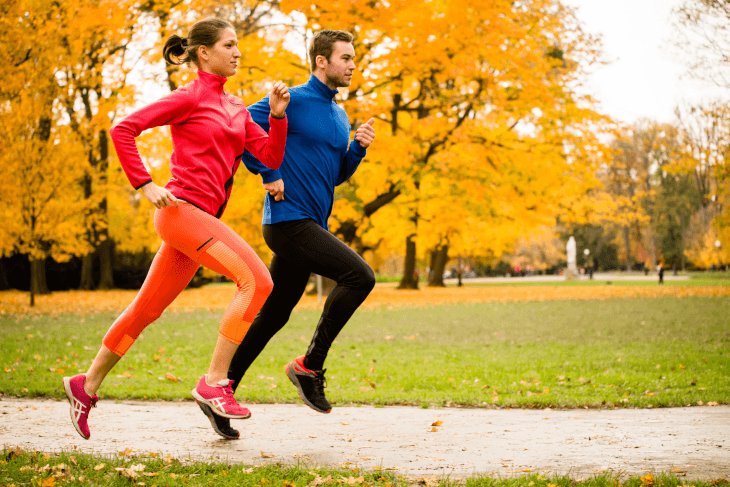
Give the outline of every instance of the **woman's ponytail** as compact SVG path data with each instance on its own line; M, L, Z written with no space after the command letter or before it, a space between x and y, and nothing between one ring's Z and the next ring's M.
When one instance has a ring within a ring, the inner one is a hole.
M187 38L183 38L176 34L172 34L168 38L163 48L163 57L168 64L180 65L189 61L189 54L187 48L188 40Z

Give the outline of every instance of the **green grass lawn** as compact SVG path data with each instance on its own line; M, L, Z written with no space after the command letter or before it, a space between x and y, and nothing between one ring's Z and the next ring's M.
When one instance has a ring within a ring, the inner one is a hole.
M409 487L415 485L435 485L425 479L404 477L388 471L373 470L365 471L356 468L317 468L304 465L281 465L251 466L230 464L219 461L201 462L183 461L154 454L132 457L124 455L98 456L69 452L50 454L38 452L27 452L17 449L0 450L0 481L12 485L54 486L93 485L118 486L140 485L181 486L213 486L286 487L327 485L331 486L344 485L391 487ZM478 475L462 480L445 478L437 479L439 487L455 486L478 487L574 487L678 487L690 484L694 487L725 487L729 484L725 479L687 481L670 474L653 474L626 476L610 472L602 472L585 479L575 479L568 476L547 476L536 473L527 475L501 478Z
M447 405L518 407L610 407L683 406L700 402L730 403L730 299L695 298L471 304L434 306L426 309L359 310L337 339L327 361L328 397L335 405L358 404L409 404L424 407ZM0 317L0 393L15 396L64 398L60 377L86 370L115 315L64 316ZM205 312L167 313L149 327L109 376L98 393L105 399L188 399L196 381L207 369L221 314ZM285 364L305 352L319 315L315 310L294 312L290 323L275 337L244 378L236 396L243 402L299 402L296 392L282 371Z

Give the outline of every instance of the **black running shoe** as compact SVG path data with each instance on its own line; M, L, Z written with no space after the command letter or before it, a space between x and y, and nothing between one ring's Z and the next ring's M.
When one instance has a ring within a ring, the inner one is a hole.
M210 407L206 404L196 401L203 413L208 417L215 432L224 438L232 440L239 438L239 431L238 431L230 426L230 419L215 414Z
M301 356L285 366L285 373L297 389L300 397L306 405L318 412L327 413L331 412L331 406L325 397L324 392L324 387L326 387L326 380L324 376L326 369L322 370L309 370L303 366L304 356Z

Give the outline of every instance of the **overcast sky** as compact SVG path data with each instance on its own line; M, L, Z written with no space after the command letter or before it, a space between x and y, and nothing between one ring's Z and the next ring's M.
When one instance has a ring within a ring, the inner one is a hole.
M617 120L630 123L642 118L647 118L660 122L671 122L674 118L674 108L683 101L695 102L729 96L723 90L683 78L686 68L670 41L674 33L671 23L671 9L686 0L618 0L610 1L588 0L562 0L563 4L579 8L577 14L589 33L601 35L606 56L612 63L604 67L596 68L590 79L588 90L601 104L602 111Z

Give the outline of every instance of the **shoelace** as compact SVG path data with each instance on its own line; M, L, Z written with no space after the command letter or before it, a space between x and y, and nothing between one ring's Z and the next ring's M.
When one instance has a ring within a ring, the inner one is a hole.
M223 391L224 401L225 401L227 405L237 405L232 387L232 380L227 386L223 386Z
M96 405L99 400L99 399L98 395L94 395L96 396L91 397L89 411L91 408L92 407L96 407Z
M326 379L324 375L327 369L323 369L322 371L315 374L315 388L318 393L324 395L324 390L327 386Z

